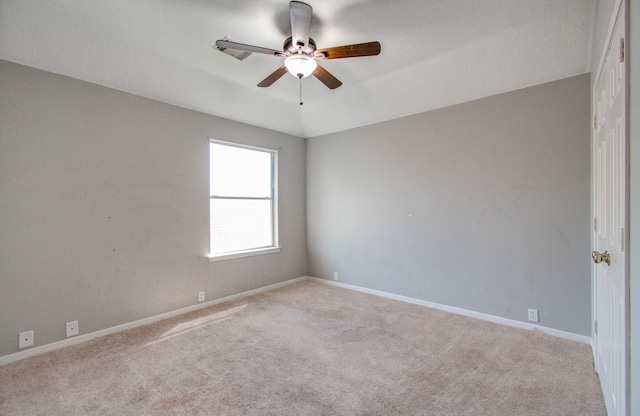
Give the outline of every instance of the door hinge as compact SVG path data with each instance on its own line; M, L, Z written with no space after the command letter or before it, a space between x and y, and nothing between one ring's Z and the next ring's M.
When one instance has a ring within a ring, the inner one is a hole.
M624 38L620 38L620 45L619 58L619 62L622 63L625 61L625 42Z
M593 222L593 228L596 233L598 230L597 217L594 217Z
M626 229L622 228L620 230L620 251L623 252L625 251L625 230Z
M594 333L596 336L598 332L597 328L598 330L597 325L597 321L594 321Z
M594 113L593 120L593 128L597 130L597 114Z

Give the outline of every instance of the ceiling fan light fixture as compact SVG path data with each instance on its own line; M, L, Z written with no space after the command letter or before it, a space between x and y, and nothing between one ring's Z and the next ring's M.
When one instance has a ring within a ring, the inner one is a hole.
M296 54L286 58L284 64L288 71L294 76L298 78L303 78L307 77L313 73L317 69L317 64L316 60L309 56L304 54Z
M284 59L284 65L282 65L257 85L262 88L270 86L288 72L297 78L301 79L312 75L328 88L332 90L342 86L341 82L315 61L318 60L330 60L344 58L361 57L378 55L381 49L378 41L327 48L318 51L315 42L310 36L312 9L310 5L297 0L293 0L288 3L291 27L291 36L284 41L282 51L229 41L225 38L216 41L216 46L219 50L230 49L252 53L258 53Z

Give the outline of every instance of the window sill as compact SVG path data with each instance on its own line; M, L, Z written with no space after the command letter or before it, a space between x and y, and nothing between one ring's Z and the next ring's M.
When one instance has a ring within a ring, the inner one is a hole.
M258 249L242 251L225 254L215 255L209 255L208 258L209 262L214 262L227 260L245 257L261 255L270 254L280 252L280 247L270 247Z

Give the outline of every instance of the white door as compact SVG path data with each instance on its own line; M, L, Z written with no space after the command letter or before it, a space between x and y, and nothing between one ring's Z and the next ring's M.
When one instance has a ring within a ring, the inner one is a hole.
M621 7L613 28L605 57L598 71L594 91L594 162L594 243L595 311L594 340L596 369L599 375L607 410L610 416L626 414L626 291L625 278L626 170L625 109L626 103L624 41L624 7Z

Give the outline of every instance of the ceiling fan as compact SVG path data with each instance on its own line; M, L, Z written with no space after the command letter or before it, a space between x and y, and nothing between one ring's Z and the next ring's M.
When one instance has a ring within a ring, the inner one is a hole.
M378 55L381 49L381 45L378 41L322 49L318 50L315 42L310 36L310 30L312 15L312 6L299 1L291 1L289 5L292 36L286 39L282 51L229 41L225 39L216 41L217 46L221 51L227 48L249 52L260 53L284 58L284 64L258 84L258 87L266 87L270 86L288 72L300 79L313 75L331 90L339 87L343 84L316 61L345 58Z

